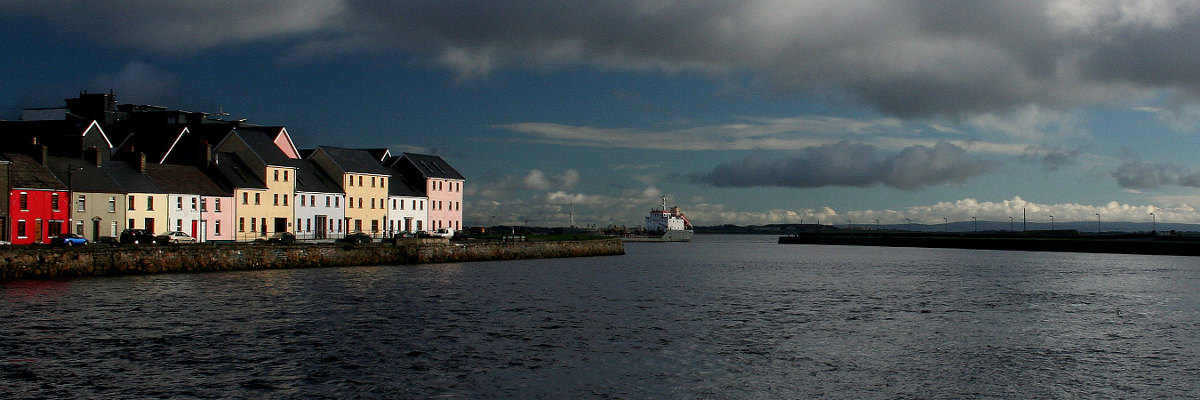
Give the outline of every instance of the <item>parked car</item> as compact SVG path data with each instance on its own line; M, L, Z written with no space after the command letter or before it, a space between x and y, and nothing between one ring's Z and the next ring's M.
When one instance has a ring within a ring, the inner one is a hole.
M337 240L337 242L342 243L372 243L372 238L368 235L361 232L355 232L357 233L352 233L343 238Z
M92 244L104 245L108 245L112 247L118 246L120 243L117 237L110 236L99 236Z
M429 234L433 237L451 238L455 236L456 231L451 228L440 228Z
M89 240L79 235L71 233L65 233L50 239L52 240L49 242L53 245L62 246L66 246L87 245Z
M176 244L181 243L195 243L198 241L193 237L184 232L178 231L171 231L158 235L155 239L157 243L165 244L170 243Z
M289 232L276 232L269 236L266 240L268 243L285 244L293 244L296 240L295 235Z
M144 229L125 229L120 236L120 243L125 244L151 244L155 243L155 235L152 233Z

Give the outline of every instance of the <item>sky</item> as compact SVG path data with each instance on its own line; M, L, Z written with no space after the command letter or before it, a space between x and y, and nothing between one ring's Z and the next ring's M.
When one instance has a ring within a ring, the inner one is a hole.
M464 224L567 225L572 214L577 225L638 225L664 195L697 225L860 222L940 224L944 221L1002 221L1025 213L1030 222L1095 220L1146 222L1200 223L1200 13L1200 2L1091 0L1031 1L794 1L790 0L662 1L244 1L205 2L5 0L0 11L0 119L17 119L22 108L59 106L82 91L115 93L117 101L231 115L253 123L286 126L299 147L333 145L441 155L465 176Z

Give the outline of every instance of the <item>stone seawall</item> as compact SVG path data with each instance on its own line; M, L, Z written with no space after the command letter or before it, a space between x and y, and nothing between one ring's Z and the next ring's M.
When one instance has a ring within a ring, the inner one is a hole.
M431 263L618 255L625 254L623 244L619 239L600 240L500 243L448 243L444 240L403 241L392 244L309 244L285 245L244 244L104 247L95 245L75 248L60 248L45 246L11 246L0 249L0 280L56 278L90 276L294 268Z

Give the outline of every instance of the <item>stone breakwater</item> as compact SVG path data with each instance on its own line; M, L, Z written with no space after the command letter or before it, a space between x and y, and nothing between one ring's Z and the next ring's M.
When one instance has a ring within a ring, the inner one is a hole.
M458 262L619 255L626 254L620 239L501 243L450 243L443 239L410 239L395 242L351 245L343 244L307 244L287 245L241 244L103 247L95 245L75 248L61 248L46 246L12 246L0 249L0 280L60 278L69 277L244 270Z
M778 238L778 244L804 244L940 248L951 248L989 250L1039 251L1158 255L1200 256L1200 241L1166 238L1153 238L1143 235L1137 237L1125 236L1118 236L1110 238L1091 238L1081 237L1061 238L942 236L894 234L827 235L815 234L803 234Z

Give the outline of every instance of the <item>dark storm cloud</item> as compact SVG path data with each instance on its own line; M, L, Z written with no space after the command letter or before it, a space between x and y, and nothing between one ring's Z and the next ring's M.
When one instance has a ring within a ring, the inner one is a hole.
M1121 187L1131 189L1152 189L1162 186L1169 185L1200 188L1200 173L1194 172L1189 168L1172 163L1144 163L1136 160L1125 162L1116 169L1113 175Z
M159 51L193 53L217 46L261 42L292 46L288 59L370 53L409 54L451 70L461 79L479 79L505 68L550 69L582 65L635 70L700 71L716 75L747 72L765 76L779 92L832 90L887 114L908 117L939 115L952 117L1005 110L1030 104L1059 107L1119 101L1140 90L1175 89L1192 93L1200 84L1200 9L1194 1L1047 0L1041 1L846 1L842 0L618 1L567 2L552 0L508 1L329 1L141 2L52 2L16 0L0 3L0 10L10 15L35 17L70 34L84 34L101 44L111 42Z
M844 142L802 150L797 156L783 159L768 159L760 155L750 156L740 161L720 164L711 172L695 174L691 177L694 182L721 187L777 186L803 188L829 186L869 186L879 184L906 190L913 190L927 186L949 183L959 183L992 170L995 166L988 162L966 158L964 148L945 142L939 142L932 147L916 145L904 149L898 154L881 159L876 154L877 150L874 146Z
M1055 171L1066 165L1073 164L1077 158L1082 152L1080 149L1065 150L1061 146L1041 144L1043 145L1028 146L1019 158L1020 161L1031 163L1040 163L1045 170L1051 171Z

